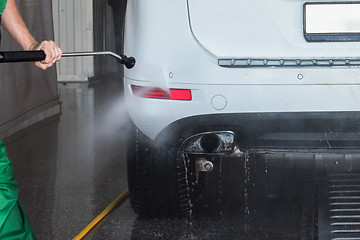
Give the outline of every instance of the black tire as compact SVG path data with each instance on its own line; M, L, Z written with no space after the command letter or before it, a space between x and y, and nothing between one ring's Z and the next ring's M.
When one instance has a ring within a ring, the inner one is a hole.
M190 217L193 213L194 206L197 200L193 190L196 186L194 179L195 165L192 166L189 159L173 146L168 146L156 144L145 136L138 130L136 130L134 141L130 142L128 149L127 161L128 167L128 183L132 207L135 213L141 217L152 218L179 217Z

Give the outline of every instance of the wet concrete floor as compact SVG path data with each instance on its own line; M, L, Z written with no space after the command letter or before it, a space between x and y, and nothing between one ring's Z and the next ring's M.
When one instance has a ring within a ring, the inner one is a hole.
M72 239L95 217L104 209L121 193L127 189L125 153L126 149L127 133L131 125L122 100L122 83L118 81L105 80L92 83L90 88L87 84L75 84L59 85L63 113L59 118L41 125L34 129L26 131L7 141L8 153L13 162L20 191L20 199L26 211L36 236L40 239ZM211 239L313 239L314 231L314 186L315 162L312 158L304 160L298 156L289 161L282 155L266 155L248 154L234 158L226 157L219 159L215 164L215 170L204 176L201 197L201 206L196 217L190 220L170 219L139 219L132 211L128 200L119 206L88 235L87 239Z

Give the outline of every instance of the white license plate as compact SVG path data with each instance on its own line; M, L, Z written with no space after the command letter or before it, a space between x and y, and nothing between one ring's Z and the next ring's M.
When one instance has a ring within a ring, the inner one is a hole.
M345 3L304 3L304 33L306 40L311 41L360 41L360 2L347 2Z

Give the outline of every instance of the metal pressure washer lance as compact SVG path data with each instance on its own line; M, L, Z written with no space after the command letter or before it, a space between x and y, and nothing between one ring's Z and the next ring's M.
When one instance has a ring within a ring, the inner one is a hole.
M0 63L19 62L23 62L40 61L44 60L46 56L44 52L40 50L41 51L6 51L0 52ZM124 55L119 55L115 53L108 51L102 51L100 52L74 52L64 53L63 52L62 57L69 57L88 56L105 55L109 55L117 59L120 63L125 65L126 68L130 69L134 67L136 62L134 57L128 57Z

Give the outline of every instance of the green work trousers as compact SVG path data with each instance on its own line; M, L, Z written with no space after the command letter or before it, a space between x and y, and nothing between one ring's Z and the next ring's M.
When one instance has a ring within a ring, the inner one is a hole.
M0 140L0 240L34 240L36 239L32 231L27 219L23 208L18 200L18 187L16 182L14 178L14 174L12 164L8 158L4 144Z

